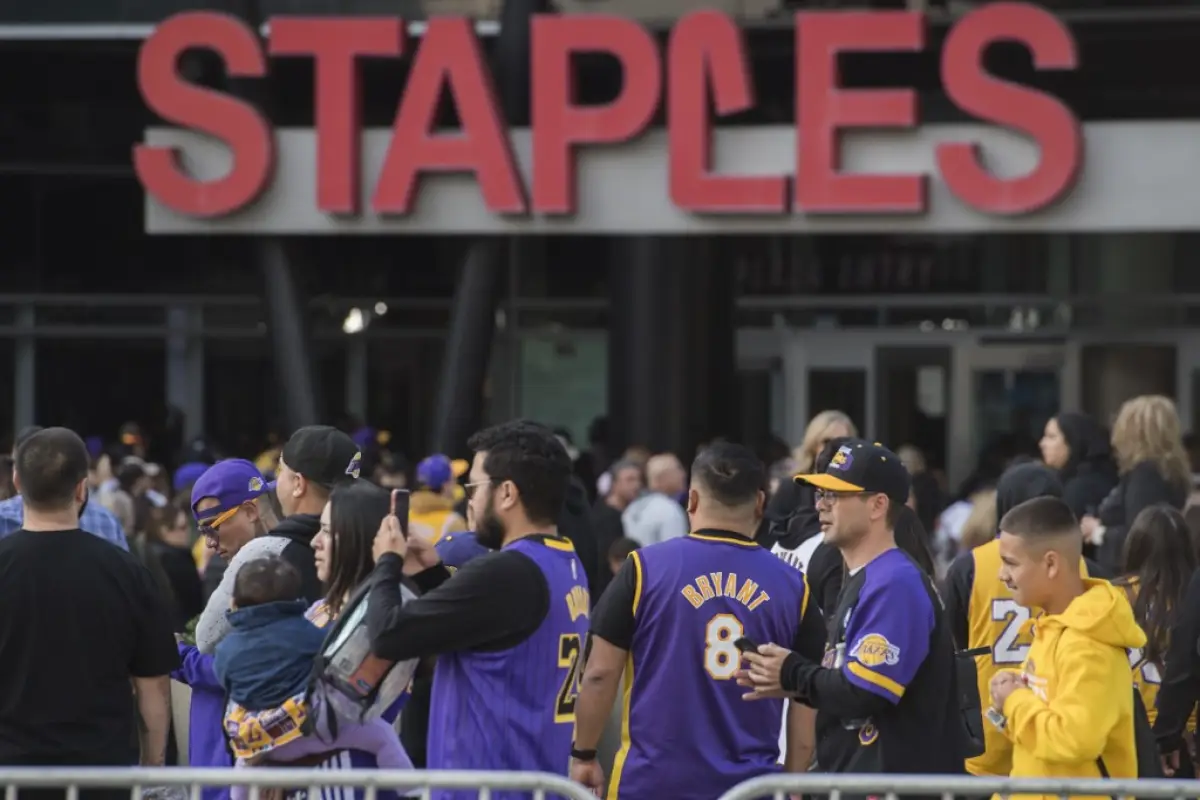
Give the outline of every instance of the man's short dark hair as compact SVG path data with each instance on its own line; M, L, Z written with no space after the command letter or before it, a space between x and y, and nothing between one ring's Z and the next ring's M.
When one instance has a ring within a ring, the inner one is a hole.
M250 561L243 565L236 575L232 600L239 609L273 602L295 600L300 597L302 586L301 576L296 568L278 556L269 556Z
M1069 506L1060 498L1048 496L1041 496L1026 501L1014 507L1002 516L999 527L1001 531L1031 541L1037 541L1079 532L1078 523Z
M24 438L18 446L14 459L14 469L20 485L20 493L26 505L33 510L47 512L64 510L72 506L77 486L88 477L89 458L85 443L75 432L65 428L54 427L40 430Z
M693 462L691 472L692 482L702 487L705 494L725 506L733 508L744 506L755 501L760 491L764 491L767 484L766 471L764 465L749 447L725 441L718 441L701 450Z
M563 506L572 474L572 464L565 448L549 427L526 420L518 420L497 425L478 432L469 439L468 446L475 452L486 452L483 468L495 486L506 480L512 481L519 490L522 504L530 521L537 524L555 525Z

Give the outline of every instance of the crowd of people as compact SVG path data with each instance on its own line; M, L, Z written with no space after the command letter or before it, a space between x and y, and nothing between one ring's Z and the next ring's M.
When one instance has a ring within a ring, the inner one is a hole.
M1064 413L1047 422L1038 459L1019 455L972 479L953 501L918 452L860 438L852 419L834 410L816 415L796 452L767 464L752 448L719 439L702 446L687 470L677 456L634 449L586 469L564 433L527 420L501 424L473 436L471 461L435 454L417 464L412 492L395 472L372 465L368 441L328 425L303 427L262 458L183 462L170 476L139 453L137 430L122 431L123 452L107 450L61 427L22 431L12 451L12 495L0 507L0 764L257 766L532 771L561 774L615 800L715 798L745 779L778 771L1084 778L1194 776L1195 709L1200 690L1200 530L1187 522L1193 477L1174 405L1157 396L1130 399L1109 432L1082 414ZM190 687L186 729L172 725L171 682ZM238 787L210 786L204 800L245 797ZM323 790L323 800L344 800L357 792L349 775L346 789ZM436 800L473 799L475 791L433 790ZM525 798L529 793L495 791L498 800Z

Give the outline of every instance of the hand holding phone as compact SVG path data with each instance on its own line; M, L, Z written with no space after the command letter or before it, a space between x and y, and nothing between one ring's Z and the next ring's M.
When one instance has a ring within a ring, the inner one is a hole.
M757 653L758 651L758 645L750 639L744 636L734 641L734 646L742 653L750 652Z
M393 489L390 494L390 502L389 515L397 518L401 533L407 540L408 536L409 522L410 494L408 490L404 489Z

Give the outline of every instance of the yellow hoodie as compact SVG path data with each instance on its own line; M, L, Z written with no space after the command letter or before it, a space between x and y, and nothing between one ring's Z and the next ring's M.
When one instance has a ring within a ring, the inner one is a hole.
M1084 591L1062 614L1041 616L1034 621L1033 640L1022 670L1028 688L1018 688L1005 700L1003 713L1007 719L1005 733L1014 744L1012 777L1101 777L1096 759L1103 758L1108 772L1113 778L1133 778L1138 775L1133 722L1133 691L1127 649L1145 646L1145 635L1137 624L1122 589L1101 580L1084 579Z
M410 495L409 521L432 529L435 536L435 543L448 533L467 531L466 521L454 511L455 500L444 495L425 489L419 489Z

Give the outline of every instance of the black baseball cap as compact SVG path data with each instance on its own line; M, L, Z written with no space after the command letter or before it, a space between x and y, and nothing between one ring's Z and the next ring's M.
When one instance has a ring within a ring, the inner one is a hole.
M282 448L281 459L287 467L311 481L327 488L358 478L361 470L362 454L357 444L345 433L331 426L323 425L300 427Z
M860 439L850 439L843 442L833 455L825 472L793 476L795 481L809 484L821 489L839 492L857 492L886 495L894 502L902 504L907 502L911 488L911 477L898 456L890 450L879 444Z

